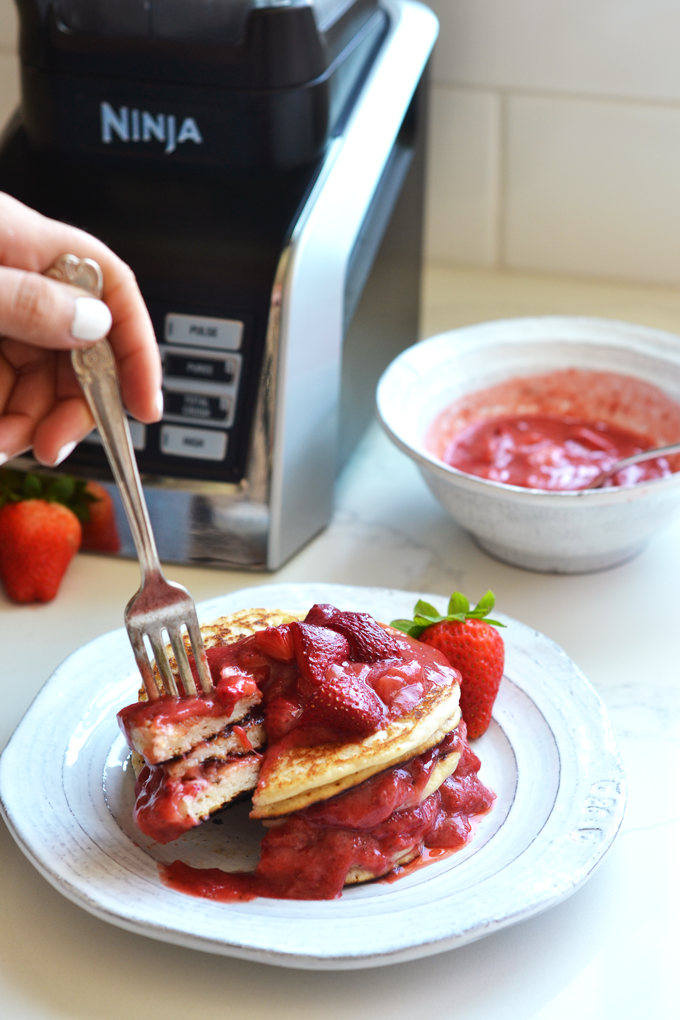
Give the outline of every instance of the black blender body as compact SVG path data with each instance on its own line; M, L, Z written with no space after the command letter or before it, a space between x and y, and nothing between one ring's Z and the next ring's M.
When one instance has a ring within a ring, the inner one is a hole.
M21 18L22 111L25 130L33 150L82 157L89 153L101 165L113 161L157 164L162 156L175 167L213 167L223 171L284 170L310 163L322 155L330 132L384 30L385 16L371 0L264 0L17 0Z
M390 11L373 0L302 2L247 0L17 0L21 16L22 108L6 132L0 152L0 187L46 214L82 227L108 243L134 270L153 320L164 364L165 417L159 425L132 423L133 438L162 557L171 560L258 568L275 567L326 522L331 508L325 465L323 493L313 469L315 454L296 439L296 454L278 459L289 480L277 483L277 453L284 428L280 409L289 396L283 352L290 347L277 298L294 238L319 203L332 159L390 32ZM396 352L416 339L419 288L422 181L423 84L414 91L345 267L341 457L347 454L369 418L376 375ZM95 432L65 461L65 469L106 480L108 468ZM295 473L312 513L286 509L285 492ZM335 423L315 429L334 445ZM381 327L388 344L375 342ZM306 456L309 478L299 464Z

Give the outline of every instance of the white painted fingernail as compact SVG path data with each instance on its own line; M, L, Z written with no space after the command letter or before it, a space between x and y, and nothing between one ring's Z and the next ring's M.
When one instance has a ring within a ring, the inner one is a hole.
M162 417L164 409L164 401L163 394L162 390L158 390L156 398L156 401L159 417Z
M71 326L71 334L76 339L84 341L96 341L105 337L110 330L112 322L111 312L104 302L92 297L78 297L75 301L75 314Z
M8 455L4 453L0 452L0 466L1 466L6 463L9 459Z
M54 463L54 467L60 464L72 453L76 446L76 442L71 442L64 445L59 451L56 459Z

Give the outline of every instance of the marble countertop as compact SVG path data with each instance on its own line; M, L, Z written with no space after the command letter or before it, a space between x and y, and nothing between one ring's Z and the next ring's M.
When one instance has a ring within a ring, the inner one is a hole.
M154 942L107 925L65 900L38 875L0 824L0 1020L184 1020L188 1015L215 1020L257 1013L283 1020L366 1018L373 1020L454 1017L466 1020L572 1020L615 1020L640 1015L663 1018L676 1014L673 959L680 936L680 882L677 864L680 842L680 670L676 635L680 580L680 520L653 539L638 558L609 572L575 577L532 574L492 560L444 514L409 461L373 425L340 478L333 524L274 576L170 567L167 573L188 586L197 600L270 581L318 581L393 587L446 595L458 588L474 599L493 588L499 609L552 637L577 662L605 701L618 736L629 780L629 805L622 832L599 870L574 896L544 914L455 951L415 962L358 972L304 972L270 968ZM139 583L137 564L80 554L71 566L55 603L18 608L0 596L2 652L0 743L2 748L39 687L66 655L85 642L122 624L122 607ZM519 277L513 290L506 275L441 273L429 276L426 322L430 329L509 314L576 311L637 320L680 330L680 297L671 290L625 288L627 306L617 315L624 288L587 282Z

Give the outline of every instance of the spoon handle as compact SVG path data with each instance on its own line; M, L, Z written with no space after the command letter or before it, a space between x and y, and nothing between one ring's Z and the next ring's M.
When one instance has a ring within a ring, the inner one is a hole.
M594 489L602 487L603 483L608 479L620 471L630 466L660 457L677 453L680 453L680 442L664 446L651 449L632 455L617 462L610 468L602 472L591 481L584 489Z

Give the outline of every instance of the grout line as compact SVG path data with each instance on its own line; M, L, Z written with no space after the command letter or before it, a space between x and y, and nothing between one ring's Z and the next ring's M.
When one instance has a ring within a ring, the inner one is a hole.
M507 95L501 91L498 96L498 116L497 143L498 149L496 162L497 166L496 175L496 242L495 265L496 269L506 269L507 228L507 197L508 193L507 182L508 158L508 106Z
M565 101L608 103L614 105L634 105L642 107L680 109L680 97L676 99L647 98L632 96L615 96L598 93L582 93L538 88L534 89L510 86L461 83L455 83L433 79L432 84L439 88L453 91L501 94L511 97L551 99Z

